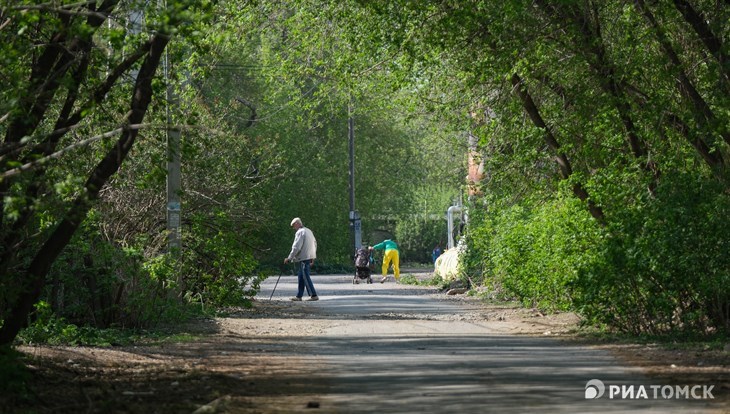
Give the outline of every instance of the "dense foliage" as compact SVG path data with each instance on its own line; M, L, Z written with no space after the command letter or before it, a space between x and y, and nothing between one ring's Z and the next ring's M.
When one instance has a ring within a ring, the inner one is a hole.
M170 0L163 2L104 0L88 2L0 2L0 201L2 208L0 259L0 343L10 343L29 319L100 327L142 327L183 314L187 302L203 308L244 304L256 291L261 276L279 267L293 239L289 223L296 215L317 234L319 250L315 272L350 266L353 245L349 219L348 122L355 124L355 206L363 220L364 242L372 244L389 235L401 244L403 260L429 262L431 248L446 241L444 212L459 199L468 204L467 252L462 261L464 277L535 307L578 311L588 321L631 333L726 332L730 329L729 199L730 195L730 72L727 47L729 10L721 1L691 0L666 2L573 0L554 2L541 0L237 1ZM165 176L169 156L166 131L181 131L183 249L167 248ZM481 175L466 185L467 153Z
M730 137L727 50L722 40L728 37L728 9L716 2L573 1L368 2L363 5L377 17L366 22L373 42L396 48L418 81L425 100L437 97L443 118L458 121L478 139L484 174L479 187L484 195L471 198L468 244L471 249L464 261L464 276L489 285L534 307L577 310L589 320L632 333L699 332L727 332L730 327L730 266L725 258L730 242L724 225L730 191L728 168Z
M384 235L396 236L407 246L405 260L428 262L427 255L445 231L444 212L457 195L464 163L463 151L456 146L448 128L436 128L426 112L414 115L410 110L414 104L410 93L396 84L392 76L373 68L372 58L357 48L352 39L356 34L348 25L356 10L339 3L300 2L276 3L261 2L249 10L241 11L232 5L220 19L219 33L227 33L215 46L214 62L206 55L199 63L211 69L200 81L208 104L216 112L246 128L245 133L253 137L259 145L270 148L260 161L275 159L272 180L257 187L264 206L255 212L266 225L255 232L265 243L256 257L263 263L278 266L291 245L292 233L289 224L293 217L300 217L318 239L318 259L314 272L338 266L352 269L353 244L349 218L349 173L348 120L353 120L355 141L355 207L362 218L363 242L378 243ZM404 226L406 220L417 227Z
M213 3L205 1L171 1L164 4L109 0L100 2L3 2L0 11L0 26L3 88L0 103L1 164L0 188L2 208L0 259L0 343L9 344L27 321L41 317L34 305L42 298L52 312L70 322L99 327L144 327L180 313L183 296L211 304L238 303L253 293L242 289L249 282L256 287L251 249L242 249L230 230L237 210L205 205L216 197L229 197L202 180L190 180L188 188L193 196L185 199L190 216L185 237L190 248L178 253L167 250L164 217L164 167L167 155L164 133L169 122L194 130L180 151L194 160L186 166L192 172L204 170L219 174L227 168L215 162L206 169L206 157L194 155L218 147L235 148L232 132L203 139L192 111L182 120L165 99L183 92L182 74L167 62L181 62L196 51L205 50L201 39L212 23Z
M291 243L290 218L300 216L318 235L320 259L314 271L351 268L352 244L348 218L348 115L355 118L357 146L356 171L357 207L363 217L366 238L396 231L397 222L415 205L429 211L427 224L403 236L423 239L413 247L413 256L421 256L442 220L433 215L444 210L457 191L441 186L443 196L425 205L410 194L414 184L423 189L444 178L455 183L459 168L436 160L450 147L436 144L427 122L412 119L394 102L380 98L396 90L372 79L354 82L328 72L332 62L344 56L335 46L345 44L347 31L330 25L331 30L313 31L308 21L325 17L315 5L193 1L142 2L109 0L97 2L3 2L0 8L0 25L3 90L0 104L2 220L0 234L3 239L0 262L0 342L8 344L29 320L35 324L28 333L78 326L143 328L184 315L188 302L204 309L244 304L255 294L261 277L278 268ZM165 186L166 164L173 151L182 158L182 250L171 250L167 243ZM168 131L180 131L182 138L179 149L167 143ZM425 165L437 166L423 175Z

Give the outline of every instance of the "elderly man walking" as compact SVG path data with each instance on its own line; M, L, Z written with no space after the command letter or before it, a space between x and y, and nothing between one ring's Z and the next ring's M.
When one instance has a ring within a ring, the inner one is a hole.
M284 259L284 263L293 262L297 263L298 271L298 291L296 296L290 299L294 301L301 301L306 287L311 296L306 300L311 301L315 301L319 299L310 276L310 267L316 257L317 244L314 235L310 229L303 226L301 219L297 217L292 220L290 225L296 231L291 250L287 258Z

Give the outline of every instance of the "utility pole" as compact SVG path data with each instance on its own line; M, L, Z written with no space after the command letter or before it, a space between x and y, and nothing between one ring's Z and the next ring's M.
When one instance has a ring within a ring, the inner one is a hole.
M167 85L166 93L167 103L166 113L167 125L167 186L167 215L168 249L171 252L179 252L182 246L181 241L181 202L180 198L181 182L180 141L181 132L179 128L173 127L173 123L172 108L178 107L178 97L170 80L169 54L166 51L164 59L164 74Z
M166 83L166 112L167 164L166 195L167 203L166 214L168 238L168 251L174 258L179 259L182 246L181 233L181 179L180 144L181 132L179 128L174 126L173 111L179 111L179 98L170 76L171 68L170 69L169 44L163 59L164 78ZM185 291L184 279L179 267L176 276L178 298L182 298ZM158 0L158 7L166 8L166 0Z
M170 79L169 52L167 48L163 60L163 71L166 87L167 159L167 207L166 211L168 238L168 252L178 252L181 247L181 237L180 226L181 222L180 209L181 172L180 161L180 130L173 127L172 108L178 107L178 98ZM136 34L140 33L144 18L144 12L140 10L131 10L128 17L130 32ZM158 8L165 8L165 0L158 0ZM133 70L133 77L137 78L137 71Z
M350 103L348 106L348 116L349 154L350 165L349 166L349 186L350 198L349 202L350 212L349 216L351 229L354 241L354 251L362 246L361 227L361 220L359 214L356 210L355 205L355 154L354 131L354 123L352 103L352 99L350 99Z

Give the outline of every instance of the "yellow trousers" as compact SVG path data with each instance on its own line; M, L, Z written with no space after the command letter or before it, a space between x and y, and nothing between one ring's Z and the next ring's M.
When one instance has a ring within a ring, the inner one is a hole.
M399 264L399 254L398 250L391 249L386 251L385 252L382 267L382 274L384 277L387 276L388 270L392 262L394 273L395 281L399 280L400 275Z

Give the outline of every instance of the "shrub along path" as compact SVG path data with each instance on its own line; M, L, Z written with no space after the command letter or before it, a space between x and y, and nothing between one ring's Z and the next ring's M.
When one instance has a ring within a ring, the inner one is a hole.
M253 309L234 310L227 317L199 322L184 329L194 335L193 341L106 348L72 347L22 347L33 370L35 402L2 406L13 412L153 412L162 413L199 412L237 413L314 412L402 412L425 413L466 412L724 412L729 409L730 373L727 352L663 351L652 345L614 345L579 342L573 332L578 319L572 314L542 315L536 311L505 305L485 305L473 298L448 296L426 287L393 284L351 285L351 276L314 276L319 302L292 302L287 299L296 291L296 279L288 275L280 279L273 300L268 300L276 278L267 279ZM713 385L713 401L654 400L652 386L696 385ZM644 387L650 399L619 400L607 398L611 385ZM598 378L606 384L606 395L593 401L585 398L586 382Z

